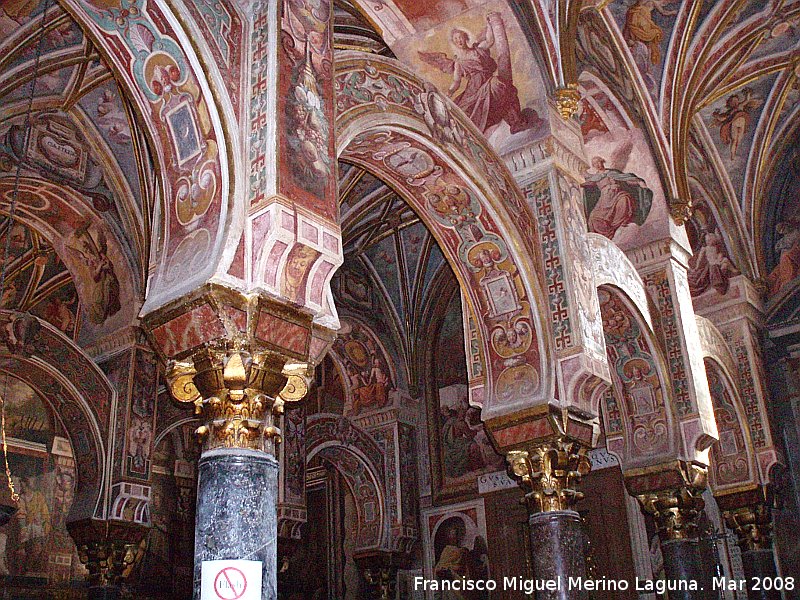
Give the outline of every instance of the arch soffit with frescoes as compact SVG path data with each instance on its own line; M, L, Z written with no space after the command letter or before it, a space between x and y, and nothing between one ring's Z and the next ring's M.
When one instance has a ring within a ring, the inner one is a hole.
M623 470L658 464L681 457L685 454L678 430L676 411L672 401L671 386L666 366L654 333L640 313L636 305L621 289L605 284L598 289L607 352L612 379L612 387L605 392L601 402L607 449L618 456Z
M499 414L535 402L546 402L553 398L554 380L547 358L550 354L549 331L541 326L538 306L544 306L538 266L540 253L531 216L507 170L465 116L440 95L396 61L372 56L367 59L355 53L342 54L336 66L339 158L374 173L410 203L436 239L464 289L473 314L479 315L477 326L488 365L487 381L482 398L474 399L488 411ZM516 327L525 332L523 343L514 348L492 344L497 329ZM519 366L504 368L503 364L513 356Z
M745 487L768 483L769 473L761 473L740 396L729 371L716 357L705 356L704 361L720 439L712 445L710 451L709 486L715 495L723 495L727 491L738 491Z

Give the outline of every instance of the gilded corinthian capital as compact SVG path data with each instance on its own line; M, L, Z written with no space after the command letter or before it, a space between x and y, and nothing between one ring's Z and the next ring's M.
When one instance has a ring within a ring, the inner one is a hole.
M662 540L687 539L698 537L698 519L705 505L702 495L707 483L707 469L703 466L691 463L677 463L663 473L653 472L654 480L672 480L673 485L661 489L635 494L645 512L653 516L658 528L659 536Z
M587 453L587 448L573 441L562 439L556 439L535 444L524 450L515 450L508 452L507 457L510 472L516 477L524 491L528 509L530 513L567 510L584 495L576 489L579 482L591 469L591 463Z
M265 351L252 353L243 349L221 351L206 348L196 353L190 362L172 362L168 368L167 377L171 393L180 402L193 404L203 423L196 431L204 451L220 448L240 448L274 453L276 443L280 443L280 431L275 424L275 417L282 413L284 401L301 400L308 388L309 368L304 364L287 364L286 359L278 354Z

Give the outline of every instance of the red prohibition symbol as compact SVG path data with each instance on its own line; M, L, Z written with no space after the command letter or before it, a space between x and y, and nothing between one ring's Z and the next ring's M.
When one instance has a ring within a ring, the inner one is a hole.
M243 572L235 567L225 567L216 576L214 582L214 590L217 596L222 600L237 600L245 594L247 587L247 581Z

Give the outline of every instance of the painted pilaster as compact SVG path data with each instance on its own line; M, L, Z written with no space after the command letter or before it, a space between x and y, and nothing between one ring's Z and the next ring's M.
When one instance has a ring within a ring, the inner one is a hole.
M505 162L524 194L529 208L536 219L543 248L543 267L545 274L557 364L557 376L561 405L596 413L602 392L610 381L595 279L591 267L592 261L583 206L582 185L587 165L585 159L580 128L577 121L565 117L569 98L564 96L564 102L548 104L549 132L543 138L504 154Z
M687 270L689 255L682 245L673 239L665 239L628 251L628 255L640 274L660 316L661 343L663 347L672 388L672 401L679 424L682 444L680 452L682 460L708 465L708 450L718 437L713 407L704 365L701 341L688 284Z
M147 343L143 330L130 327L126 332L121 332L116 348L105 348L105 353L95 359L117 391L117 415L114 435L110 485L111 491L109 515L110 519L150 525L151 477L151 458L155 438L158 373L157 358Z

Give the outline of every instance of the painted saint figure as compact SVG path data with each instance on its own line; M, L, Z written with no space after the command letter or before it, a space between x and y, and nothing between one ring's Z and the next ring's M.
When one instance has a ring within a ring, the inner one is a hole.
M484 133L503 121L507 122L512 134L528 129L538 124L539 119L535 111L521 109L517 88L513 85L510 50L502 16L497 11L487 14L487 26L474 43L470 40L469 32L456 28L451 31L450 40L454 48L454 54L452 58L441 52L418 52L421 60L454 77L447 93L456 103ZM493 47L496 51L496 60L491 53ZM457 95L463 85L463 91Z
M18 478L16 483L19 490L19 509L16 516L19 527L19 532L17 553L20 563L24 565L24 573L39 573L46 572L48 558L46 552L47 537L51 530L51 524L50 511L43 492L33 476Z
M637 45L645 46L650 64L657 65L661 60L661 50L660 45L664 36L664 32L655 22L652 15L653 9L665 16L672 16L677 14L678 10L669 10L665 7L676 0L636 0L628 9L622 34L636 56L637 52Z
M782 236L775 244L775 250L779 255L778 263L768 275L769 290L771 294L776 294L785 286L800 275L800 227L797 223L781 222L776 227L776 232Z
M715 109L712 114L714 123L719 126L720 140L729 147L730 161L735 160L738 149L746 133L751 121L751 112L763 104L761 99L754 96L752 88L746 87L739 92L730 95L726 100L726 110Z
M693 295L697 295L706 291L709 287L713 287L718 293L724 295L728 289L728 282L731 277L739 273L728 257L723 240L719 232L713 230L705 233L704 244L700 249L689 261L690 270L688 277L690 290Z
M592 166L596 173L587 173L584 188L584 199L586 206L588 227L590 231L599 233L610 239L616 234L617 230L631 223L641 225L646 219L651 207L653 192L646 186L646 182L634 174L622 172L616 169L607 169L603 158L596 156L592 160Z

